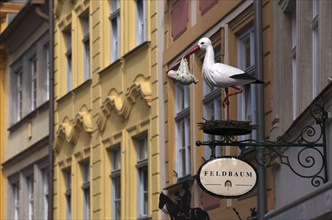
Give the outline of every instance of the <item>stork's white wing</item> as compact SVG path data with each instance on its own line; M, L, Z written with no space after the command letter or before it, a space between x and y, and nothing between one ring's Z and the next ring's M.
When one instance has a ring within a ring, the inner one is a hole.
M221 74L226 77L229 77L233 75L239 74L243 74L244 72L244 71L235 67L230 66L222 63L217 63L213 64L211 69L216 73L214 74Z
M241 80L237 80L229 77L231 76L244 73L245 72L241 70L224 64L218 63L216 63L211 66L206 73L204 77L208 84L212 84L216 87L226 88L241 83Z

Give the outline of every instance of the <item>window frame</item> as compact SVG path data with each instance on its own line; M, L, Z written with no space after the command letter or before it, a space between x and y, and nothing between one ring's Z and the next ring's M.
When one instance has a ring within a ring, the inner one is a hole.
M45 62L46 66L45 64L46 78L46 100L49 100L50 96L50 87L49 83L50 79L50 52L49 43L47 43L43 45L43 52L45 56Z
M111 208L112 212L111 217L113 219L121 219L121 167L122 163L121 158L121 145L116 146L110 150L111 168L110 179L111 177ZM119 207L118 209L117 211L117 207Z
M42 170L43 186L43 217L44 219L48 219L48 209L49 205L48 201L49 195L49 188L48 179L49 175L46 169L44 169Z
M313 98L315 98L318 94L318 79L319 71L318 73L319 63L319 16L318 11L319 5L319 1L313 0L312 3L313 4L312 11L312 38L312 71L313 73L312 78L313 76L312 85L312 89Z
M238 37L238 67L243 70L250 75L254 75L255 71L255 51L254 32L254 28L250 27L241 33ZM256 113L256 103L258 102L256 92L256 90L252 88L252 84L242 86L243 92L238 97L238 116L239 120L247 121L251 121L254 125L257 119ZM257 131L254 131L250 134L239 138L241 139L255 139L257 135ZM249 54L246 52L248 52L245 42L249 42ZM249 55L249 62L250 63L246 63L248 60L244 59ZM244 56L242 55L247 54Z
M65 194L64 192L66 204L65 205L65 211L66 219L69 220L72 218L72 185L71 174L71 170L70 168L68 169L63 171L64 176Z
M144 0L135 0L136 12L136 33L139 33L137 34L136 35L136 46L140 45L141 44L145 41L146 41L146 30L147 26L146 11L146 1Z
M20 192L19 181L11 183L13 195L14 211L13 216L15 220L18 220L20 217Z
M83 218L86 219L90 219L91 202L90 199L90 162L84 162L81 164L82 178L82 184L81 189L82 187L83 201Z
M16 113L14 122L16 122L20 121L23 117L24 114L23 109L23 68L21 65L15 72L15 85L16 83L15 92L16 100L15 107Z
M29 220L33 220L34 218L34 176L32 175L28 176L26 178L28 193L28 218Z
M66 91L67 93L71 91L73 87L72 83L73 81L72 76L73 78L72 67L72 39L71 26L70 26L63 32L66 48L65 56L66 58Z
M85 14L80 17L81 21L83 37L82 36L83 51L84 75L84 81L86 81L90 79L91 78L90 73L90 52L91 54L90 47L90 21L89 12L86 12Z
M149 185L149 169L148 165L149 151L148 147L149 149L148 139L147 135L146 135L136 138L135 142L137 155L137 161L136 165L137 173L137 198L138 204L137 211L138 215L137 217L141 219L143 218L147 218L149 214L149 189L148 191Z
M38 104L37 102L38 94L37 95L38 91L38 67L37 56L35 53L29 60L30 74L31 78L30 79L31 84L30 87L30 97L31 97L30 101L31 111L33 111L37 108Z
M296 51L297 33L297 26L296 9L295 7L291 14L291 49L290 54L292 67L291 71L292 75L292 106L293 106L292 110L293 110L292 114L293 120L295 120L297 116L297 88L298 90L297 82L298 84L297 69Z
M32 112L36 111L46 100L46 96L49 96L49 87L48 83L49 75L49 70L47 64L49 64L49 53L45 53L45 48L48 47L48 36L45 34L22 53L21 53L19 58L10 65L9 77L10 81L10 96L12 101L10 103L10 122L9 120L10 127L20 122ZM48 58L47 62L44 61Z
M111 0L110 3L110 17L109 15L110 25L111 40L110 47L110 53L111 64L120 58L120 1L118 0Z
M178 135L175 135L176 139L176 159L177 163L176 167L177 179L182 178L191 175L191 171L190 167L191 163L191 153L190 130L190 90L189 86L184 85L177 83L175 85L175 107L176 117L175 115L176 133Z

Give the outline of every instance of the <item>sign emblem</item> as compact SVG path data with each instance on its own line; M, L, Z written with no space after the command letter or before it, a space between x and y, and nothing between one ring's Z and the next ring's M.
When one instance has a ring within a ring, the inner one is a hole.
M200 168L197 174L198 182L202 189L211 195L218 197L238 197L246 194L252 191L256 185L257 181L257 175L255 170L252 165L242 160L238 159L234 157L223 157L219 158L216 158L206 161Z

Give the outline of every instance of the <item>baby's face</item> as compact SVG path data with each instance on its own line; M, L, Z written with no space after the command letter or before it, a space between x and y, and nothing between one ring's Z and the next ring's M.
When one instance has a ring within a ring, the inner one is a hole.
M174 70L170 70L167 72L167 76L170 78L173 78L175 73L175 71Z

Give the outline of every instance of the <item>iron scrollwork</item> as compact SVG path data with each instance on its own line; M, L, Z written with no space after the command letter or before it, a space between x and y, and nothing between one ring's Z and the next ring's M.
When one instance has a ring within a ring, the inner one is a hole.
M292 130L287 131L284 135L280 136L276 141L258 141L253 139L239 140L238 141L234 134L233 136L228 133L224 135L221 134L220 140L200 141L195 142L197 146L205 145L210 147L211 151L211 158L215 157L214 153L217 146L235 146L240 148L241 152L239 157L243 157L248 151L256 151L256 161L259 166L269 167L274 162L276 158L279 158L281 164L288 166L294 174L300 177L311 179L311 183L315 188L327 182L327 170L325 122L327 118L327 113L325 110L323 97L319 97L315 103L309 107L309 115L314 121L315 123L305 126L299 131L291 127ZM285 154L287 149L296 152L290 155L293 157L291 158ZM204 127L201 123L200 128ZM213 123L209 122L211 126ZM210 127L208 131L212 130Z

